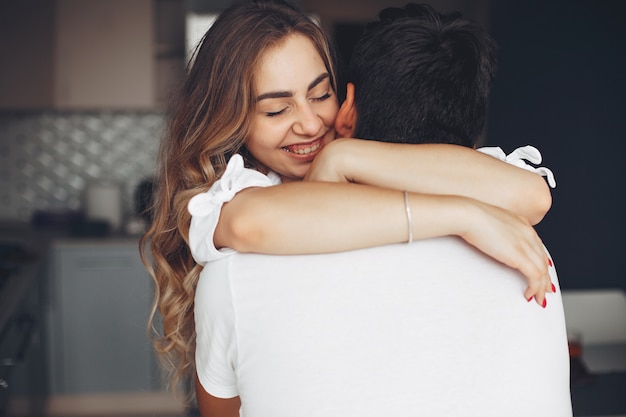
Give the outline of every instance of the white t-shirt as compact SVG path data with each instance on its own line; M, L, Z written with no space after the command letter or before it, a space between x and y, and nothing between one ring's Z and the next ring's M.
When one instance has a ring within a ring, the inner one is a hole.
M522 276L453 237L325 255L287 256L257 255L207 249L206 230L200 227L191 243L195 258L205 265L196 290L195 314L197 337L196 365L201 384L208 393L223 398L241 396L244 417L425 415L430 416L537 416L556 417L572 415L569 390L569 361L560 291L549 295L546 310L523 298L526 282ZM192 227L208 224L205 218L208 201L197 201L189 206L193 216ZM229 169L224 177L230 191L242 188L241 170ZM555 269L551 268L553 282L559 287ZM222 207L212 199L213 211ZM272 180L253 183L271 185Z

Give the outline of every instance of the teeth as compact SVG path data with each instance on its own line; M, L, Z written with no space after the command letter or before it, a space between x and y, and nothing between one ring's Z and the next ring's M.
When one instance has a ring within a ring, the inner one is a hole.
M321 144L319 142L310 147L299 149L287 148L283 148L286 150L293 153L301 155L305 155L316 151L320 148Z

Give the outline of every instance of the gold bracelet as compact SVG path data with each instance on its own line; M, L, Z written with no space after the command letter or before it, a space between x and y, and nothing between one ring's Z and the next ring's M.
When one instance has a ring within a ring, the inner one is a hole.
M411 244L413 240L412 222L411 211L408 198L408 193L405 189L404 193L404 197L405 207L408 223L408 227L409 237L407 243L407 244Z

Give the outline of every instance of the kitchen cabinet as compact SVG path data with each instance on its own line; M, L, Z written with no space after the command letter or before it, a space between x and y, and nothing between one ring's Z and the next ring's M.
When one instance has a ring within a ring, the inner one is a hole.
M52 395L65 394L159 391L159 373L146 330L152 299L152 282L139 257L137 240L133 239L107 240L103 241L74 239L54 242L51 251L51 264L50 295L48 316L49 358Z
M3 59L2 67L3 75L0 79L0 109L46 108L80 110L98 109L131 110L153 109L163 106L170 89L184 73L184 21L182 0L26 0L18 2L1 2L0 8L0 55Z
M55 71L55 106L61 108L92 107L149 107L154 103L153 38L153 9L151 0L136 0L129 2L125 0L88 1L80 0L57 0L56 20Z
M10 238L0 231L0 416L7 416L19 415L25 417L33 416L38 417L42 415L46 402L48 385L43 319L43 289L41 285L46 277L44 268L38 254L28 242ZM26 237L21 233L20 238Z

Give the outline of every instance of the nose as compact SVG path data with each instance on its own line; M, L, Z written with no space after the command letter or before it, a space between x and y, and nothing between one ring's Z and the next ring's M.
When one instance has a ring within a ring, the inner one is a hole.
M300 107L293 127L294 133L302 135L313 136L317 134L320 130L322 126L322 122L321 119L311 106L307 104L307 105Z

